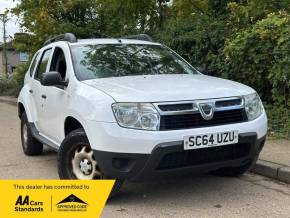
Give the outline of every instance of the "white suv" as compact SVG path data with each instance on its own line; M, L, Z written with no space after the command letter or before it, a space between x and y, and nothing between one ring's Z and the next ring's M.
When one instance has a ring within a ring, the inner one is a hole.
M178 173L211 172L218 175L234 176L244 173L256 160L264 144L267 130L267 118L261 100L255 91L251 88L236 82L204 75L199 72L176 53L165 46L154 42L147 35L140 35L123 38L77 40L73 34L67 33L47 41L44 46L34 56L18 100L19 117L21 118L21 136L24 153L28 155L37 155L42 153L43 143L58 151L58 171L61 179L96 179L111 178L116 179L114 191L118 190L124 180L141 180Z

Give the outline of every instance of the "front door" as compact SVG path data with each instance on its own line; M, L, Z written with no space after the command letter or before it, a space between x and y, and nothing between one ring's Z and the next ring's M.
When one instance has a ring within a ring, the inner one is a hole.
M65 111L68 104L68 94L66 88L57 87L53 86L43 86L42 88L44 96L46 97L44 101L42 119L42 129L47 137L55 143L60 144L64 137L64 129ZM65 80L68 78L67 71L67 60L69 56L65 56L65 52L66 47L63 48L58 46L54 48L52 57L48 71L54 71L59 72L63 80Z

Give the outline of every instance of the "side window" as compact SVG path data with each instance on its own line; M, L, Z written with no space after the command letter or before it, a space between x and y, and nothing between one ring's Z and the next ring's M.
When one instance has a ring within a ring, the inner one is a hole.
M52 49L51 48L49 49L44 51L44 53L43 53L40 61L38 65L37 71L35 75L35 78L39 80L41 80L41 79L43 75L46 71L47 66L49 59Z
M60 73L63 80L64 80L66 76L67 66L64 53L62 49L58 47L56 47L54 51L54 52L50 68L50 71L56 71Z
M34 76L33 75L34 70L37 62L38 62L39 58L39 53L37 53L34 58L31 64L29 72L30 72L30 77Z

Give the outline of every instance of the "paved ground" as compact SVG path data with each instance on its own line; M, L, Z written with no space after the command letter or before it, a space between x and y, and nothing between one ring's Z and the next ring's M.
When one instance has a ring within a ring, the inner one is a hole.
M20 124L19 120L17 116L17 109L15 106L9 105L5 103L0 103L0 147L1 151L0 153L1 157L0 168L0 179L5 179L36 178L58 178L56 170L56 157L55 152L46 149L43 156L35 157L30 157L24 156L22 151L20 139Z
M131 183L125 184L121 194L107 204L103 212L103 217L290 217L290 185L278 182L253 174L247 174L239 178L223 178L206 175L194 176L190 176L163 181L159 181L148 183ZM40 178L47 179L58 178L56 168L56 154L47 149L41 157L27 157L23 155L20 144L19 133L19 121L16 114L16 107L4 103L0 103L0 168L0 179L13 179Z
M290 166L290 140L286 140L280 139L278 140L268 140L268 143L264 148L261 153L260 158L261 160L265 160L276 163L284 165Z

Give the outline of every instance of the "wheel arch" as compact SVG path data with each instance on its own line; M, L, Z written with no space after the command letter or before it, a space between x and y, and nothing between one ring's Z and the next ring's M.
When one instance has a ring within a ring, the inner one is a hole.
M33 102L31 99L28 89L27 84L21 89L21 90L18 97L17 106L18 112L18 116L20 119L22 115L25 111L28 121L31 122L35 122L35 111Z
M71 132L77 129L82 128L85 130L84 125L82 125L82 124L79 120L72 116L67 116L69 117L66 117L64 124L64 135L66 136Z
M17 105L18 109L18 117L21 118L23 113L25 112L25 108L23 104L20 102L19 101Z

